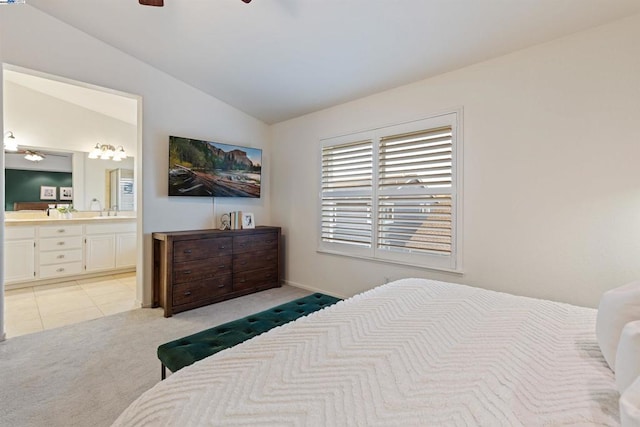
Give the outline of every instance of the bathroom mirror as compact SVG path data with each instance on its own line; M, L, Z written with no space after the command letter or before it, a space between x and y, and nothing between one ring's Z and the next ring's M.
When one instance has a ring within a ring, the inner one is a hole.
M67 204L72 203L77 210L104 210L135 211L134 157L128 157L120 161L97 159L90 159L87 152L75 152L55 151L50 148L26 147L15 153L5 152L5 212L34 207L39 210L39 204ZM55 187L55 198L43 200L41 191L42 187ZM42 159L38 161L30 161L26 159L27 151L41 154Z

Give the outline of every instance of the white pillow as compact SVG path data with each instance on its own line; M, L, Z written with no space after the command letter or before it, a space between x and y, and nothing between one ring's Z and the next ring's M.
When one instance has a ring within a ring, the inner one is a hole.
M613 371L615 371L615 364L616 352L621 332L625 324L631 321L640 320L640 281L635 281L623 286L605 292L601 298L598 310L596 324L596 334L598 343L605 359Z
M617 350L615 365L615 373L616 383L618 390L621 394L629 387L640 374L640 320L636 320L628 323L623 328Z
M640 427L640 376L627 389L622 395L619 401L621 426L624 427Z

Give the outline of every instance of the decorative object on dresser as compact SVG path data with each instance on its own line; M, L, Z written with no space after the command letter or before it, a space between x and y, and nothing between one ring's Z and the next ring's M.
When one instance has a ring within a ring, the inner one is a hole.
M243 229L250 229L255 227L255 225L254 214L252 213L243 212L241 216L241 224Z
M170 317L176 313L262 290L281 286L281 260L280 251L281 229L277 227L259 226L254 229L236 230L205 230L153 233L153 260L154 306L163 306L165 317Z

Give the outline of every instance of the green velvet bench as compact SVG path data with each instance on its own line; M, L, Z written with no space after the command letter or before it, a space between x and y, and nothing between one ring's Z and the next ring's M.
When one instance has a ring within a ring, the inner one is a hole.
M160 345L157 350L157 355L162 364L162 379L166 379L166 369L175 372L182 368L223 350L229 348L276 327L284 324L338 302L340 299L320 293L315 293L255 314L251 315Z

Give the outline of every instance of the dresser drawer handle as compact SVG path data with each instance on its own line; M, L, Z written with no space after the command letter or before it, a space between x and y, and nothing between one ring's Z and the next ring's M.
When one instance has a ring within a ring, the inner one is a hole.
M224 264L220 264L219 267L221 269L226 267L226 265Z
M243 247L247 244L242 243L238 245L241 247Z
M192 292L190 291L186 291L185 293L184 291L184 296L190 296Z
M55 271L58 272L63 272L65 269L61 267L62 268L59 268Z
M247 261L242 261L241 263L240 261L240 265L246 265Z
M191 274L192 271L190 270L186 270L182 272L184 273L183 274L187 275Z
M187 254L191 254L192 252L192 250L190 249L184 250L184 253Z
M224 249L227 247L223 246L220 246L219 249Z
M220 288L224 288L226 286L224 284L220 284L216 287Z
M67 230L63 229L58 229L57 232L59 233L63 233Z
M55 258L61 259L65 257L65 255L61 254L62 255L59 255Z
M65 242L63 241L59 241L61 242L57 242L57 245L61 245L59 246L64 245L65 245Z
M244 279L239 280L240 283L243 283L247 281Z

